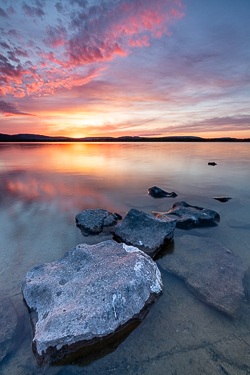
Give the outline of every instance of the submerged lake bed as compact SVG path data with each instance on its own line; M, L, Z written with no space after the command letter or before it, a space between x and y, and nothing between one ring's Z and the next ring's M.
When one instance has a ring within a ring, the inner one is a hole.
M17 324L15 336L7 354L0 364L0 374L104 374L200 374L250 374L250 303L244 299L234 320L202 302L191 293L181 279L163 270L157 260L163 278L164 292L151 307L147 316L124 340L91 357L81 356L51 365L44 368L39 367L32 351L32 331L27 308L23 301L21 290L21 282L26 273L36 266L56 260L69 250L83 242L93 244L112 237L83 237L75 224L75 215L85 209L102 208L124 216L132 207L151 215L153 211L169 211L174 202L185 201L190 204L218 211L221 219L218 226L187 230L175 229L175 238L190 235L215 239L239 256L250 266L250 216L249 212L250 196L250 146L246 143L72 143L68 144L32 143L0 143L1 244L0 299L10 299L17 315ZM179 196L173 198L153 198L147 194L148 188L156 185L169 192L175 191ZM221 196L233 198L223 203L212 198ZM175 240L170 251L176 251ZM207 162L217 162L216 166L210 166Z

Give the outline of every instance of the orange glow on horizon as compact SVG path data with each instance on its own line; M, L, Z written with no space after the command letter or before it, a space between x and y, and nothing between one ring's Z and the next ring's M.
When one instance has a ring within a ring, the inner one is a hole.
M91 125L83 132L66 130L63 134L59 132L59 133L54 132L49 134L47 131L46 136L60 136L72 138L77 139L81 138L96 137L111 137L116 138L124 136L134 137L138 136L142 138L150 138L173 137L178 137L182 136L191 137L198 137L207 139L218 138L223 138L230 137L228 138L246 139L250 139L250 130L246 131L243 130L237 131L238 130L232 131L201 132L193 133L178 132L174 133L166 133L154 135L147 134L143 135L129 132L125 131L113 131L112 133L108 133L103 130L98 133L94 132L91 132Z

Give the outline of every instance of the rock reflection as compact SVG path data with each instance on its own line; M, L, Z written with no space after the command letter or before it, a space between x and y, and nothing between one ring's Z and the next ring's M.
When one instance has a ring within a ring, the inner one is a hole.
M162 258L167 255L173 253L175 248L174 240L170 241L172 242L163 245L161 249L154 258L155 261Z
M134 329L138 327L141 322L137 321L130 324L127 327L108 338L92 345L79 349L77 352L68 354L62 359L56 361L51 364L51 366L58 366L75 365L83 367L89 365L93 362L104 357L109 354L115 351L120 344L127 338Z

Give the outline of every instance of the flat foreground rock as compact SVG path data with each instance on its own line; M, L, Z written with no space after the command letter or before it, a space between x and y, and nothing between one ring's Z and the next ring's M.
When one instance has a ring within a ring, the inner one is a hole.
M93 245L82 244L71 250L55 262L41 265L28 272L22 282L22 292L31 314L31 318L33 329L33 348L37 359L40 365L59 358L68 353L101 340L120 330L133 321L140 320L144 317L147 308L162 291L162 283L160 271L150 257L136 248L110 240Z
M146 253L153 258L163 245L171 241L173 237L174 233L175 226L175 222L167 222L163 220L153 217L141 211L135 209L131 209L127 214L124 219L120 224L116 226L114 234L117 239L129 245L135 246L142 250Z
M0 301L0 361L3 361L2 360L8 352L13 343L13 339L15 335L17 324L17 316L14 308L12 303L10 299L4 299Z
M210 238L190 236L187 235L180 238L175 238L175 249L173 253L166 256L158 261L161 267L167 271L176 275L183 279L190 290L201 300L226 314L234 318L240 305L241 300L244 295L244 290L242 282L244 275L247 270L248 266L244 263L242 259L216 241Z
M87 236L90 235L95 235L101 233L103 229L108 227L110 228L117 224L118 220L120 220L123 218L119 214L115 213L113 214L103 209L98 209L90 210L92 209L87 209L76 215L76 226L79 227L83 235Z
M153 212L154 216L158 218L165 219L168 221L171 219L176 221L176 227L182 229L188 229L196 227L214 226L218 224L220 220L220 215L215 211L196 206L189 205L189 204L183 201L174 203L171 210L167 212Z
M148 194L153 197L156 198L172 197L173 198L177 197L177 194L174 192L169 193L160 188L156 186L155 186L148 189Z

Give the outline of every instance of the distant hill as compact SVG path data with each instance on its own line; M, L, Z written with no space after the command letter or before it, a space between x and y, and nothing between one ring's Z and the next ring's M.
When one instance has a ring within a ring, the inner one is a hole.
M14 135L2 134L0 132L0 142L250 142L250 138L246 139L240 139L227 137L207 139L201 137L191 136L176 136L160 137L156 138L152 137L126 136L122 136L117 138L111 137L93 137L77 138L63 137L59 136L55 137L42 135L30 134L18 134Z
M53 138L53 141L67 141L72 138L64 137L53 137L41 135L29 134L18 134L13 137L18 137L19 139L26 140L44 141L52 140Z
M52 142L61 141L70 141L71 139L72 138L62 137L51 137L42 135L28 134L19 134L13 135L1 134L0 132L0 142L33 142L54 141Z

